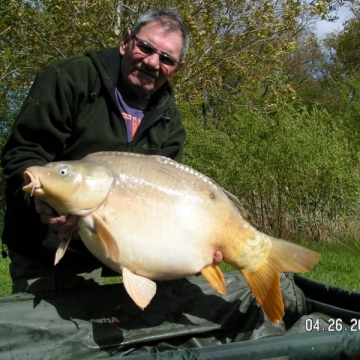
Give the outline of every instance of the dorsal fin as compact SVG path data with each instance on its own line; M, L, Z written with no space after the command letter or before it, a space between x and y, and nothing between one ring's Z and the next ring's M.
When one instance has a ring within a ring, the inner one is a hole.
M239 199L234 195L228 191L223 188L221 188L221 189L233 204L238 210L239 211L241 216L245 219L247 218L247 215L245 210Z

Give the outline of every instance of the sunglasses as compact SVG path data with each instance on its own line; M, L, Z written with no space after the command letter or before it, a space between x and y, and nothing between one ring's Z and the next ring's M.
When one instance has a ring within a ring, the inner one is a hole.
M155 53L159 54L159 61L163 64L169 66L174 66L178 64L179 62L172 57L165 53L161 52L145 41L139 39L136 35L132 35L132 37L135 41L137 48L145 55L149 56L154 54Z

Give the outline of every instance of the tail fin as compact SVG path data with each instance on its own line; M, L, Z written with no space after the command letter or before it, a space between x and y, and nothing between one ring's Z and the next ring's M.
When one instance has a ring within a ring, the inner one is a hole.
M307 249L301 246L282 240L272 239L272 247L266 261L255 271L251 272L244 269L239 269L242 273L250 288L259 304L263 309L270 320L274 323L281 321L284 315L284 306L281 292L279 276L283 272L293 272L302 273L310 270L315 263L320 259L320 254Z

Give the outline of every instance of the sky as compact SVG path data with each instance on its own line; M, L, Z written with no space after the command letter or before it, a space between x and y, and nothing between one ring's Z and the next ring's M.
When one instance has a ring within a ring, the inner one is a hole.
M319 38L322 39L324 38L326 34L335 31L341 30L344 22L348 19L351 18L352 15L347 6L341 6L338 10L331 13L330 15L336 16L339 18L335 21L320 21L317 26L317 30L316 32Z

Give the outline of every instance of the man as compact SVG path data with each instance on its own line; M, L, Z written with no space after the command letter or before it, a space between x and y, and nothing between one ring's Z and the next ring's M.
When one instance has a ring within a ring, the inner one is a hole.
M125 151L151 155L157 154L181 161L186 134L174 98L174 94L169 82L183 65L189 42L189 34L184 24L173 10L160 8L149 11L141 15L131 30L127 30L119 48L96 51L91 50L84 56L73 57L54 63L38 73L13 127L12 132L2 154L3 175L7 184L6 193L7 204L2 239L9 249L10 262L10 273L13 283L13 292L29 292L52 291L99 284L102 266L84 247L81 241L72 241L71 248L57 266L53 266L55 252L59 238L66 238L76 232L76 217L55 215L50 207L32 198L25 199L21 189L23 182L23 171L31 165L43 165L52 161L80 159L89 153L100 151Z

